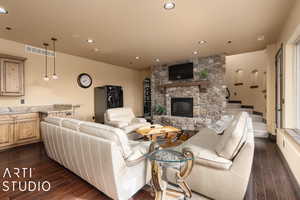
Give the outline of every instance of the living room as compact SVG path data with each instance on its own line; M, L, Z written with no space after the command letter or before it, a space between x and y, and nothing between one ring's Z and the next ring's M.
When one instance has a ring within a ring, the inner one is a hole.
M0 0L0 76L0 160L1 170L0 199L195 199L299 199L300 128L299 71L300 2L295 0L281 1L276 0L258 1L221 1L211 2L199 1L185 2L168 0L164 1L92 1L88 2L58 0L42 2L33 1Z

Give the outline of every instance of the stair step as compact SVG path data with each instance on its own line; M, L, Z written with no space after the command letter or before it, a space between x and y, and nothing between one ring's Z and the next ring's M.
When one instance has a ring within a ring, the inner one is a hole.
M231 114L236 114L240 112L249 112L247 113L252 114L253 110L252 109L244 108L226 108L225 111L226 113Z
M239 103L227 103L226 108L241 108L241 104Z
M264 121L263 117L259 115L251 114L250 117L251 117L253 122L264 122Z
M256 137L263 138L267 138L268 136L267 125L265 123L261 122L253 122L254 136Z

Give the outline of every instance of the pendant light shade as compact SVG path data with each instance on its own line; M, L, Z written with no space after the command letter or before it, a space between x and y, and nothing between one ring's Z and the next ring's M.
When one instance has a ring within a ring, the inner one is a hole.
M51 38L51 39L53 42L53 49L54 55L53 62L54 60L53 68L53 72L52 79L57 80L58 78L57 74L56 73L56 46L55 46L57 39L55 38Z
M47 43L43 43L43 44L45 48L45 72L44 79L45 81L49 81L48 72L48 48L49 44Z

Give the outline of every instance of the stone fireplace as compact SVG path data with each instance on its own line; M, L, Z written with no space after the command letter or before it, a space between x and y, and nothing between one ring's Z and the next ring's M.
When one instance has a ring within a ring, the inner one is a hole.
M193 98L171 98L171 116L188 117L193 117Z
M170 81L168 75L168 65L162 66L152 66L152 75L151 79L152 83L152 110L155 111L155 106L160 105L166 108L166 112L162 115L157 115L153 112L153 122L178 127L185 130L198 130L219 119L226 105L225 90L224 86L225 82L224 78L225 74L225 70L224 66L225 62L225 56L221 55L216 55L203 58L195 58L192 60L187 60L180 62L172 63L169 65L191 62L193 62L194 79ZM199 72L204 69L208 69L208 76L207 80L200 80Z

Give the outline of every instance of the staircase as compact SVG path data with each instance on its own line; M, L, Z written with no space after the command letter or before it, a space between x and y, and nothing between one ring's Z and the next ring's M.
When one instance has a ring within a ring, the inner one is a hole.
M257 138L266 138L268 137L268 133L266 123L265 123L263 118L261 115L253 114L253 109L251 108L242 108L242 104L240 103L227 103L226 112L228 114L236 114L240 112L248 112L251 117L253 122L254 136Z

